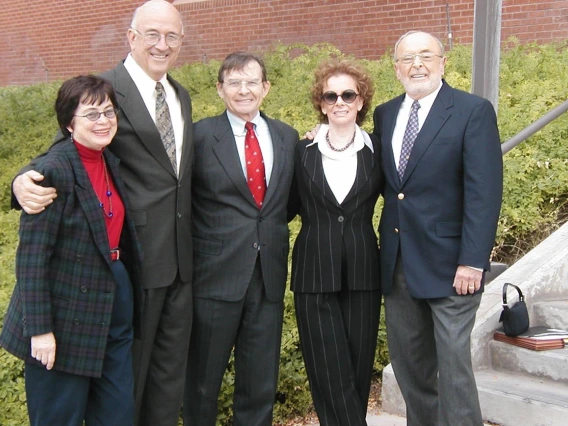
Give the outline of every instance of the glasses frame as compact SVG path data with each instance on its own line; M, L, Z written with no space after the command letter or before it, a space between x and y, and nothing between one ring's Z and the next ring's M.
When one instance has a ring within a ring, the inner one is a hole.
M340 95L332 91L328 91L322 94L321 99L323 102L329 105L332 105L336 104L340 96L344 103L349 104L355 102L357 98L360 94L350 89L343 91ZM331 103L331 96L336 97ZM348 99L343 98L347 93ZM350 101L349 99L349 98L353 97ZM325 100L327 96L328 100Z
M433 61L435 57L443 58L443 55L436 54L432 52L423 52L421 53L410 53L406 54L401 57L397 58L396 62L399 62L406 65L413 64L418 57L421 63L428 63ZM412 58L410 61L410 56Z
M171 48L176 48L180 46L182 42L184 35L180 34L171 33L166 35L160 33L156 31L155 33L159 36L155 43L149 42L147 37L151 34L143 33L132 27L130 29L138 34L143 37L145 44L152 46L156 46L160 41L163 37L167 46ZM173 36L178 37L177 40L173 40L175 44L174 45L170 45L171 39L169 43L167 38ZM150 33L154 35L154 32Z
M244 86L250 90L253 90L259 87L261 87L264 82L265 81L254 80L250 81L242 80L227 80L229 81L224 81L221 83L234 90L239 90Z
M84 115L80 115L74 114L74 116L79 117L86 118L90 121L95 122L99 120L103 115L108 119L110 120L116 118L118 114L118 109L116 108L108 108L101 112L102 111L91 111L88 113ZM98 114L96 118L94 118L94 114ZM112 112L111 116L107 115L111 112Z

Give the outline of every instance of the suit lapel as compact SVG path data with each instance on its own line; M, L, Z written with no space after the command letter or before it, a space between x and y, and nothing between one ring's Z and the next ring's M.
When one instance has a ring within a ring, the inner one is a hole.
M342 205L346 205L350 200L362 191L365 187L371 183L371 178L375 165L374 156L370 149L365 145L357 154L357 167L356 178L354 184L342 203Z
M395 160L392 145L392 139L400 107L404 99L404 95L401 95L393 102L389 110L387 110L383 119L383 128L381 133L382 143L382 154L384 171L386 176L390 182L396 182L396 186L400 185L400 181L397 170L397 164Z
M105 259L109 262L109 245L107 232L103 214L102 214L98 199L95 194L88 176L83 164L75 147L70 143L70 149L66 149L66 154L72 167L76 182L75 189L80 204L87 219L94 240L98 248Z
M323 196L333 203L334 205L338 206L339 204L325 177L325 173L323 168L322 155L318 148L317 143L305 148L305 151L302 161L302 165L306 171L310 179L321 192Z
M158 131L135 84L123 64L120 64L116 73L115 91L117 92L120 109L127 119L130 124L132 129L137 135L142 144L148 149L160 164L171 174L175 176L172 166L164 148Z
M266 205L275 195L278 189L282 174L285 169L287 160L285 154L285 149L283 136L277 129L272 120L266 116L261 111L261 116L267 123L271 137L273 149L273 164L269 184L268 184L263 205Z
M414 143L410 156L401 184L404 185L426 151L445 123L451 115L451 109L453 106L453 98L450 87L444 82L420 131Z
M256 206L256 205L246 181L246 178L243 172L242 167L236 145L235 138L226 113L217 116L215 129L213 131L213 135L217 142L212 149L225 172L245 198Z
M182 116L184 119L184 125L182 147L182 154L179 169L179 179L181 179L185 170L190 170L185 167L186 164L191 161L192 153L192 117L191 102L188 96L180 96L180 91L185 90L180 84L169 76L168 77L168 81L172 84L178 95L178 99L180 100Z

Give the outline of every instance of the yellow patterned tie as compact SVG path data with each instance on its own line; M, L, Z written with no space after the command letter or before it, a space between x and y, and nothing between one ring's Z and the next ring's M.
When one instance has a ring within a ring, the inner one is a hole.
M156 85L156 125L166 152L169 158L175 173L177 174L175 137L168 105L166 101L164 89L163 85L159 81Z

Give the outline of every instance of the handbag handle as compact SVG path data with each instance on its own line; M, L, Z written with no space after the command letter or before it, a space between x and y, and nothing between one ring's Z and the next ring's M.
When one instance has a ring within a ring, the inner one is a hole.
M502 296L503 302L503 306L508 306L507 303L507 287L510 286L514 287L517 291L519 295L519 301L524 301L524 296L520 288L517 286L511 283L505 283L503 287Z

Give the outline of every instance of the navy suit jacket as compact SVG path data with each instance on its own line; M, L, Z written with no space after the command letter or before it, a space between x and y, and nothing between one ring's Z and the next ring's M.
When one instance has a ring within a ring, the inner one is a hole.
M383 293L388 294L392 288L396 258L400 254L409 291L415 298L436 298L457 295L452 286L456 270L460 264L489 270L490 256L494 243L502 196L502 157L496 116L493 106L486 99L452 88L444 81L415 142L403 179L399 179L392 149L392 137L399 109L403 100L404 94L377 107L374 113L374 133L381 139L383 166L385 174L384 205L380 224L381 274Z

